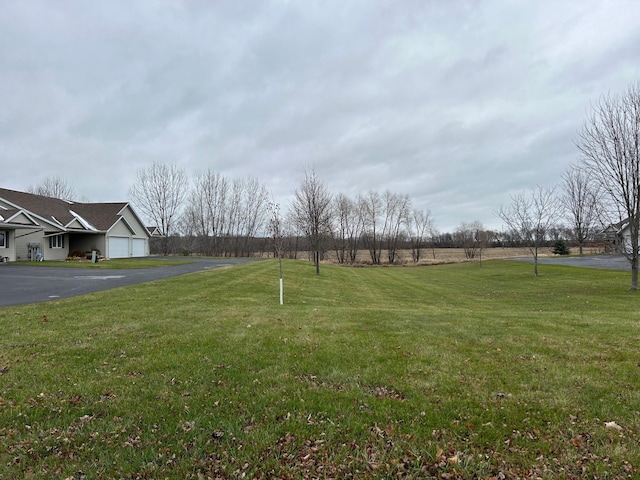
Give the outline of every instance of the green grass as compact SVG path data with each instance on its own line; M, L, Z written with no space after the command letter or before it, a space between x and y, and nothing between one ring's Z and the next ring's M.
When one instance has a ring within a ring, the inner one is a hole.
M351 268L324 266L319 277L308 262L284 262L285 306L278 305L278 264L269 260L42 304L0 309L0 478L242 478L501 478L636 478L640 473L640 296L627 290L629 273L542 265L540 278L534 278L529 264L501 261L433 267Z
M137 258L127 258L123 259L116 259L102 260L97 263L93 263L88 261L44 261L40 262L22 261L12 262L13 265L18 265L44 267L88 268L89 269L134 269L178 265L191 263L195 260L189 259L163 259L155 258L151 259Z

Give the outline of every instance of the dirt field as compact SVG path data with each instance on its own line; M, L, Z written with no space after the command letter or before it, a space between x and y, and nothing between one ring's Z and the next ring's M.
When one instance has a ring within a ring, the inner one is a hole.
M421 251L420 265L429 265L455 263L470 261L465 258L465 254L462 248L426 248ZM529 249L525 248L508 248L497 247L483 249L481 260L520 257L527 257L531 255ZM402 250L397 253L397 258L394 264L414 264L410 250ZM372 263L368 250L360 250L358 253L357 263L366 265ZM586 247L582 250L584 254L597 254L604 253L604 249L600 247ZM539 256L553 256L550 247L539 249ZM336 263L336 257L335 252L328 252L325 261L332 263ZM383 249L382 254L382 264L388 264L387 252ZM471 261L481 261L479 256ZM578 253L576 249L572 249L572 253ZM302 258L303 255L297 258Z

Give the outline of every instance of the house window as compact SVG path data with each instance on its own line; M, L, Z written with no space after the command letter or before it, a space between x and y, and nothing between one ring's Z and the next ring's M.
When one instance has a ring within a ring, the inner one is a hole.
M57 235L49 237L49 248L64 248L64 235Z
M0 248L6 248L9 246L8 243L8 232L4 231L0 231Z

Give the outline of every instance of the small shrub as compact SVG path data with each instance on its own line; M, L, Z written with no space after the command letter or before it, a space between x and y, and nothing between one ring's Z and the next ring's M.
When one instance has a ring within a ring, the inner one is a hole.
M552 253L556 255L568 255L570 254L570 250L564 240L556 240L553 245L552 249Z

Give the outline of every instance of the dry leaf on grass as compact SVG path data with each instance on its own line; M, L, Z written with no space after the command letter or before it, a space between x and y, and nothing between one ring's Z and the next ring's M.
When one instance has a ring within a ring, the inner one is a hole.
M604 425L606 429L607 428L614 429L619 431L623 431L623 428L614 421L610 421L605 423Z

